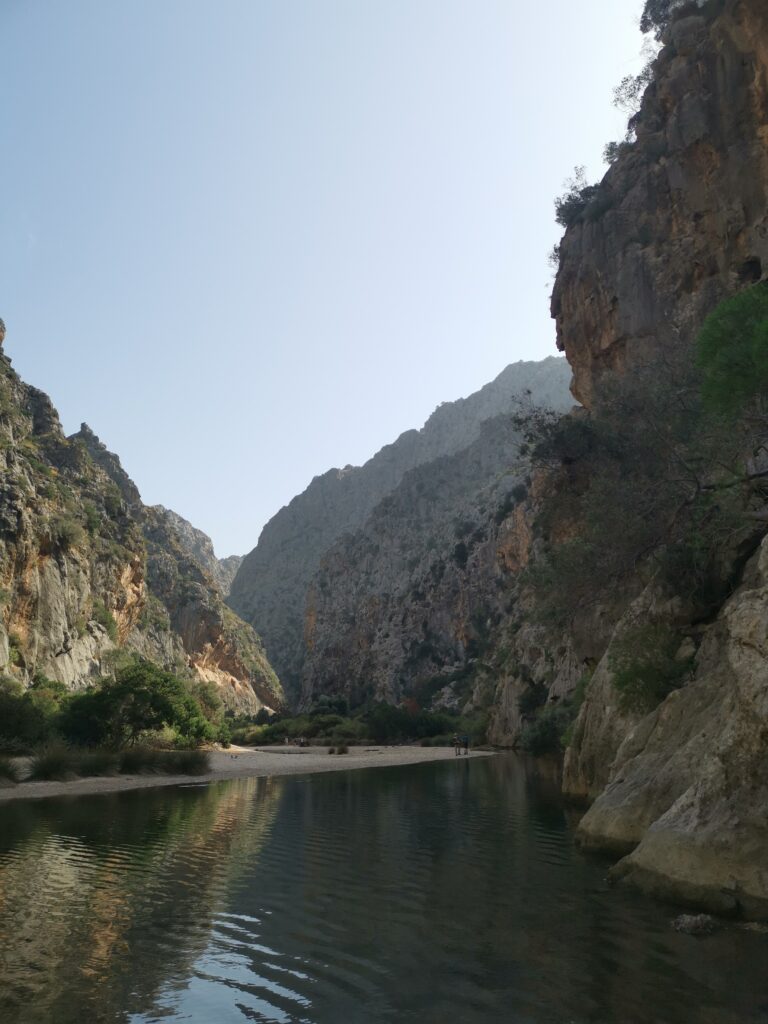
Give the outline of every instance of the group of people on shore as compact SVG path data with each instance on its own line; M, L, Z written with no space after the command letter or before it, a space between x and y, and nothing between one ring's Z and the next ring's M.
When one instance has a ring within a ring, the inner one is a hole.
M468 735L464 733L461 737L455 732L452 739L456 757L462 754L468 755L469 751L469 745L470 741Z

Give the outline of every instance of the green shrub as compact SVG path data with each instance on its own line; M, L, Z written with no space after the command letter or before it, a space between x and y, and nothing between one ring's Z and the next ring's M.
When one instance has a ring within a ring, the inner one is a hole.
M24 661L22 650L22 642L19 636L15 632L8 635L9 658L11 665L21 665Z
M162 632L168 632L170 629L170 618L167 610L162 602L156 597L150 594L148 596L140 618L140 624L143 629L154 628Z
M520 745L523 750L534 756L539 756L558 753L562 751L562 739L573 719L573 711L566 703L562 704L558 703L546 706L540 709L532 721L525 724L521 732Z
M557 223L566 228L576 223L599 191L599 185L588 185L585 175L585 167L575 167L573 178L567 180L565 184L566 188L565 192L555 200L555 210Z
M331 746L328 751L329 754L334 755L336 754L336 750L335 746Z
M116 643L118 639L118 630L116 621L112 613L107 607L103 600L99 598L93 598L92 618L105 629L110 639Z
M195 775L204 774L210 771L210 755L207 751L199 749L163 750L144 745L137 745L128 748L121 752L119 758L119 770L121 774L186 774Z
M336 755L343 755L348 753L349 749L348 745L344 743L337 745L336 750Z
M455 563L459 568L465 568L467 564L469 551L465 542L461 541L454 546L452 556Z
M706 320L697 340L697 361L703 375L702 392L705 403L717 412L732 416L738 413L751 401L768 390L768 282L761 282L720 304Z
M570 745L572 740L573 726L584 699L592 673L583 673L571 696L554 703L536 705L530 700L531 709L529 716L521 731L520 747L534 756L539 756L559 753Z
M7 750L16 750L23 752L49 739L55 730L60 698L57 691L49 690L34 683L26 692L18 681L8 678L0 678L0 748ZM50 684L59 688L62 684Z
M106 749L92 749L78 752L77 765L77 774L84 777L108 776L117 774L119 767L119 755L114 751Z
M349 707L347 698L340 695L326 695L324 694L319 696L312 706L309 712L310 718L320 715L327 715L332 714L345 717L349 714ZM269 720L269 716L267 712L267 720Z
M11 783L18 783L20 780L20 773L18 768L11 758L0 756L0 780Z
M681 640L675 629L663 624L643 623L629 629L618 639L613 642L609 656L609 666L613 674L613 684L619 694L619 704L623 711L645 713L652 710L674 690L682 686L692 670L692 658L677 658Z
M696 548L696 557L688 560L686 575L667 574L671 591L695 606L695 614L706 617L728 587L734 560L729 553L743 545L753 531L748 517L749 479L743 460L750 444L749 424L728 424L703 407L700 380L688 351L669 353L661 374L657 367L638 368L630 377L603 380L591 414L554 419L546 415L532 417L527 441L534 465L556 469L562 481L573 480L574 486L562 486L555 497L543 503L533 529L543 539L560 536L567 521L569 536L559 543L545 543L523 574L523 581L534 593L532 616L560 628L597 601L624 600L628 589L657 575L669 551Z
M111 482L104 495L104 505L107 516L111 519L119 518L123 514L124 508L124 503L122 495L118 487Z
M78 753L64 744L58 743L52 743L37 752L32 759L30 767L29 779L33 781L68 781L76 777L79 773L80 762Z
M542 684L536 684L530 683L518 698L518 707L521 715L525 717L531 715L540 707L546 703L548 696L548 689Z
M167 753L154 747L136 744L121 751L119 755L118 770L120 774L158 774L162 772L163 756Z
M698 14L703 14L708 17L714 16L723 6L723 0L645 0L644 8L641 16L640 27L643 33L653 32L657 40L661 39L664 31L676 15L685 13Z
M114 678L98 688L70 696L63 707L59 725L64 738L81 745L106 745L116 748L134 744L145 734L171 728L186 746L214 739L219 729L205 718L201 706L182 681L149 662L139 659L134 659L117 670Z
M435 736L423 738L420 742L420 746L425 748L440 747L450 747L452 744L453 733L444 733Z
M48 539L52 546L64 552L82 545L85 540L85 532L82 526L76 520L66 517L56 517L50 523L48 529Z
M186 749L163 752L160 761L161 771L168 774L195 775L207 774L211 769L209 752L201 749Z
M101 523L101 517L95 505L89 501L83 503L83 509L86 529L91 536L95 535L99 530Z

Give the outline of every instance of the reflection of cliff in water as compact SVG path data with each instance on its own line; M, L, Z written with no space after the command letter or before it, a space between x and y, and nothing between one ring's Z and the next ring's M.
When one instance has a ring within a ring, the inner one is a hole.
M10 804L3 809L3 837L0 841L0 1019L19 1023L49 1021L59 1024L124 1020L154 1004L158 989L187 983L191 964L205 947L224 893L236 882L245 865L253 869L274 820L280 791L274 780L263 778L210 787L144 791L89 798Z

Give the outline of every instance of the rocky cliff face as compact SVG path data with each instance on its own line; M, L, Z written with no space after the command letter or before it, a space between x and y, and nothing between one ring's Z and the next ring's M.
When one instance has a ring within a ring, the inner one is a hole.
M325 552L346 532L359 529L382 500L393 492L411 469L463 450L477 440L485 420L517 410L520 396L529 389L539 402L566 409L571 403L565 392L570 373L564 361L552 357L539 363L516 363L505 369L496 380L468 398L440 405L421 430L407 431L363 466L332 470L313 480L309 487L266 525L255 549L245 558L233 582L228 601L232 608L256 627L290 697L296 701L301 693L304 652L305 608L309 586ZM308 679L304 688L315 685Z
M759 0L729 0L709 7L709 16L684 11L669 27L636 123L637 141L622 154L561 244L561 264L553 299L559 342L574 369L574 392L590 409L600 409L604 383L614 374L626 377L642 366L664 376L671 354L684 352L717 302L765 276L768 271L768 8ZM768 916L768 817L768 660L765 649L766 553L764 540L729 599L704 621L688 620L686 629L693 665L688 681L647 714L621 710L611 655L633 621L686 621L686 597L670 599L651 585L631 587L623 603L601 608L592 630L572 628L564 637L579 666L596 666L565 759L564 790L593 802L579 830L587 844L627 854L615 872L652 891L721 910ZM514 739L515 689L499 695L496 714L498 729Z
M432 460L408 472L392 493L380 502L360 529L344 536L327 552L309 586L305 615L305 655L302 702L306 706L320 693L342 693L355 704L371 698L397 703L404 696L415 696L423 705L437 701L452 706L469 701L475 678L481 675L487 650L502 621L509 618L509 581L520 566L517 531L521 521L517 510L527 493L527 466L518 454L519 437L509 416L499 416L483 423L478 439L457 453Z
M170 532L175 536L182 547L193 560L207 572L224 596L228 595L233 580L243 560L242 556L232 556L222 559L216 557L211 539L205 533L194 526L176 512L157 506L156 510L159 516L166 520Z
M547 624L520 569L542 565L545 551L582 533L574 497L593 486L589 461L528 478L514 458L515 441L503 421L490 421L470 447L412 469L362 523L330 547L310 585L305 620L304 702L328 690L395 701L410 694L426 705L491 708L490 740L510 747L520 740L526 701L541 700L553 712L583 687L585 696L567 744L564 791L592 803L579 828L584 843L623 855L614 873L649 890L719 911L768 917L768 650L768 556L765 538L746 566L725 546L721 553L737 580L723 602L702 617L687 593L677 593L654 576L651 551L611 594L586 591L588 599L566 626ZM760 0L724 0L705 7L683 3L668 30L635 126L637 141L627 146L569 228L560 247L560 267L552 301L559 342L574 370L574 393L595 416L603 411L617 380L664 379L689 350L705 318L722 299L768 276L768 10ZM627 708L617 689L615 654L638 623L660 623L684 637L673 657L687 666L683 682L651 711ZM750 528L749 545L759 544L761 526Z
M65 438L56 412L47 396L19 380L5 354L0 354L0 670L26 684L38 673L78 689L108 673L119 648L133 649L176 671L216 682L227 705L254 711L263 705L280 706L282 692L254 632L225 606L217 585L184 549L173 521L142 505L138 491L115 457L85 425L74 437Z
M745 284L763 279L768 263L768 8L755 0L729 0L715 18L695 14L678 17L669 27L635 126L637 141L615 162L581 217L566 234L560 246L560 266L552 303L560 348L565 351L574 373L574 393L582 403L590 407L602 376L609 371L623 372L645 362L663 363L664 351L689 342L715 304Z

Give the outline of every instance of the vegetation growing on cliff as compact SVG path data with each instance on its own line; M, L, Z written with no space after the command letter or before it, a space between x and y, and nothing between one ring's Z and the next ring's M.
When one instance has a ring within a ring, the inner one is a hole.
M640 21L640 28L643 33L653 33L658 40L670 23L673 17L687 13L704 13L711 16L722 7L722 0L646 0Z
M599 190L599 184L588 184L586 177L586 171L584 166L576 166L574 170L573 176L565 182L565 190L555 201L555 218L558 224L566 228L575 223L587 208L592 199L596 196Z
M762 434L768 434L768 288L768 282L762 282L724 301L706 320L700 333L697 346L697 362L702 374L702 394L705 404L715 412L731 419L742 415ZM759 449L763 451L765 443L762 436L756 439Z
M547 692L545 687L530 687L521 695L518 704L524 723L520 736L520 748L535 757L559 754L570 744L573 726L585 696L591 673L584 673L569 698L546 703Z
M540 618L564 625L589 603L618 591L631 579L635 586L656 577L695 606L701 615L717 605L730 582L734 554L756 534L749 510L760 489L761 474L750 469L762 446L746 419L725 419L707 398L706 383L692 367L693 355L684 352L678 360L668 362L663 371L639 371L630 378L604 382L593 414L559 418L542 413L520 425L528 433L529 453L536 464L562 470L562 489L540 511L537 530L545 536L557 536L566 521L577 526L565 540L553 543L525 576L534 593ZM716 370L717 389L738 390Z
M692 671L692 657L687 654L680 654L681 640L679 633L668 624L644 622L635 624L613 642L609 658L610 667L613 673L613 683L619 694L619 704L622 710L644 714L656 707L675 689L679 688Z

